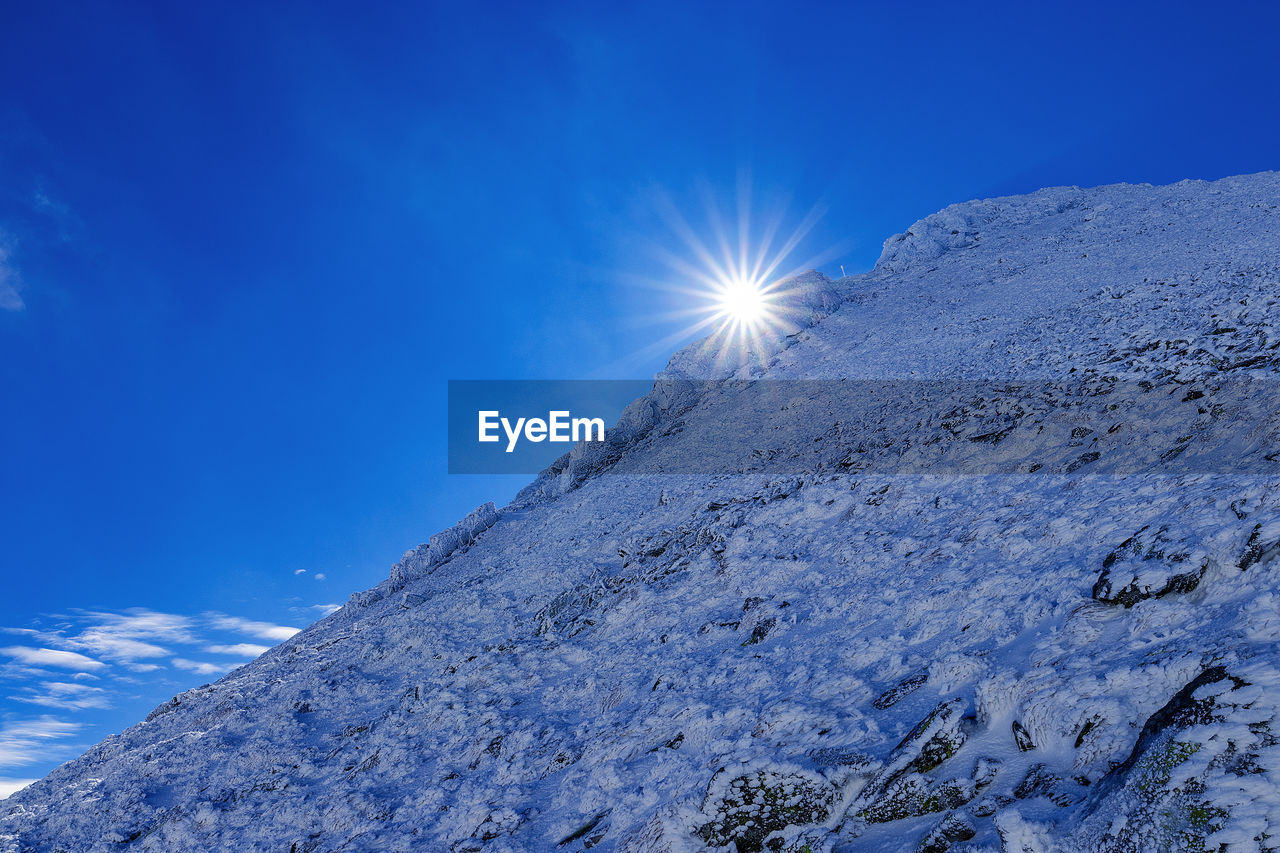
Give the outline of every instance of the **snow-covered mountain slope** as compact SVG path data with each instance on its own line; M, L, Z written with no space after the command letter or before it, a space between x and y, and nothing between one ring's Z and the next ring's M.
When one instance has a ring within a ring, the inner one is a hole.
M1055 190L949 207L890 240L872 273L832 282L811 274L795 287L800 331L743 355L711 339L677 354L654 393L629 408L610 448L580 448L544 473L508 508L485 507L404 558L386 582L216 684L187 692L0 805L0 851L231 850L681 851L686 850L1267 850L1280 848L1280 461L1280 435L1265 424L1269 401L1246 413L1232 383L1244 376L1265 390L1280 366L1280 173L1209 182ZM732 383L683 383L689 377L815 380L967 380L970 397L941 421L918 409L910 395L840 396L840 412L806 411L803 429L761 429L734 473L693 466L732 393ZM1127 400L1091 409L1089 424L1054 437L1023 386L992 390L996 379L1045 389L1131 387L1192 423L1186 436L1151 431L1125 445ZM1252 440L1233 457L1164 470L1159 461L1194 457L1202 430L1235 417L1252 419ZM1143 466L1127 468L1122 459L1158 441ZM998 473L977 474L985 452ZM915 453L907 471L885 464Z

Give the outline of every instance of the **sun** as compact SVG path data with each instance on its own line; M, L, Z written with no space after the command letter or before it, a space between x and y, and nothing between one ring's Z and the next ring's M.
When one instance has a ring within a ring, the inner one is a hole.
M710 357L713 371L742 362L763 362L773 350L773 342L795 331L803 312L803 284L797 284L797 276L837 256L844 248L839 244L797 263L797 251L825 210L818 203L791 228L785 227L791 219L784 201L768 203L758 224L752 213L749 175L740 176L736 219L726 218L711 193L706 195L706 225L694 228L681 207L659 193L656 208L677 239L651 243L650 248L664 271L656 275L640 274L628 276L653 293L670 294L657 300L658 310L639 316L640 321L670 325L668 333L618 362L636 363L688 344L691 339L703 337L698 358ZM670 243L683 244L683 250Z
M742 275L723 275L717 282L714 306L718 316L731 325L744 330L753 330L768 321L772 309L770 295L763 280Z

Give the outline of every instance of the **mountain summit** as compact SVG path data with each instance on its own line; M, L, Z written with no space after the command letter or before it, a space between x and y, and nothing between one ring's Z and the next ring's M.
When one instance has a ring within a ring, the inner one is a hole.
M396 564L386 581L219 682L177 695L138 724L0 803L0 851L682 851L1103 851L1280 849L1280 429L1269 393L1280 367L1280 172L1203 182L1059 189L952 206L891 237L872 272L833 281L812 272L792 284L793 333L746 350L716 336L678 352L649 395L631 405L605 445L581 445L541 475L506 508L485 505ZM751 424L717 446L716 437L733 422Z

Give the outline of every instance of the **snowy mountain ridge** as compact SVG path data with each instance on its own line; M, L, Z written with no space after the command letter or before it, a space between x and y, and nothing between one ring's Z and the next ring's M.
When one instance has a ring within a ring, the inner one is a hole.
M0 851L109 850L786 850L983 851L1276 849L1279 845L1280 560L1280 434L1268 420L1269 398L1249 411L1231 383L1275 381L1280 357L1280 173L1205 182L1064 189L951 206L890 238L872 272L834 282L812 273L794 283L794 328L759 352L730 351L715 337L677 352L652 393L629 407L607 448L575 447L502 510L488 504L404 557L385 582L218 683L176 696L138 724L0 803ZM734 380L975 383L958 407L937 419L909 394L788 400L775 429L763 429L740 469L695 473L711 428L735 409ZM1002 382L1127 388L1190 422L1187 433L1137 432L1129 398L1111 397L1075 429L1044 440L1044 412L1024 389L990 390ZM1237 419L1253 428L1227 474L1210 464L1172 467L1195 456L1212 426ZM1130 474L1114 463L1156 442L1150 453L1169 468ZM962 473L954 461L999 460L1001 473Z

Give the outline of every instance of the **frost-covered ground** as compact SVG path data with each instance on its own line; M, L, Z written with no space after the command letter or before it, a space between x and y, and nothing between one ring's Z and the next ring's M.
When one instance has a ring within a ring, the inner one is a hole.
M1017 390L985 394L937 421L905 399L854 401L798 431L762 429L738 472L693 474L725 396L714 385L662 386L627 412L613 448L574 451L503 509L484 507L395 566L388 581L214 685L187 692L0 805L0 851L173 850L931 850L1266 850L1280 848L1280 559L1280 436L1265 426L1269 398L1248 412L1226 388L1245 378L1265 389L1280 367L1280 174L1208 182L1057 190L950 207L890 239L878 267L866 276L801 281L802 330L753 353L727 358L715 339L676 355L665 377L1030 381L1040 388L1115 382L1186 416L1187 434L1137 433L1123 406L1096 410L1088 427L1028 444L1043 414ZM1226 459L1198 454L1203 431L1237 417L1261 426ZM988 457L1000 473L966 473ZM1124 464L1146 447L1145 467ZM909 472L885 463L911 457Z

